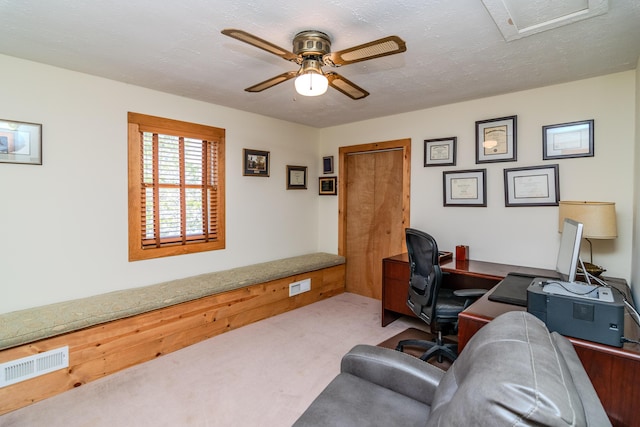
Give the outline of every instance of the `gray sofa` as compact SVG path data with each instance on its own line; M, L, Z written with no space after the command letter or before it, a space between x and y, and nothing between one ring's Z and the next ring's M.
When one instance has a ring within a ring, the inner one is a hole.
M525 312L510 312L498 317L474 335L458 358L446 372L409 355L381 347L358 345L343 357L340 374L332 381L295 423L294 427L311 426L442 426L607 426L611 425L590 381L570 341L556 333L550 333L540 320Z

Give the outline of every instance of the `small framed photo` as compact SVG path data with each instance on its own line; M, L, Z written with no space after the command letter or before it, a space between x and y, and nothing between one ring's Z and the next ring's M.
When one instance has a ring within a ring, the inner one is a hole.
M451 171L443 172L443 190L444 206L463 206L486 207L486 169L479 169L475 170Z
M559 191L559 168L557 164L541 166L504 169L505 206L509 207L518 206L558 206L560 198Z
M0 162L9 163L23 164L42 165L42 124L22 122L0 119Z
M334 177L319 177L319 195L337 195L337 177L333 176Z
M424 143L424 166L456 166L456 149L457 137L447 137L449 138L444 138L425 140Z
M511 116L486 120L476 122L476 164L483 163L513 161L517 161L517 116Z
M270 170L269 159L270 152L250 149L244 149L243 162L243 176L252 176L269 177Z
M299 166L287 165L287 190L296 189L307 189L307 166Z
M586 120L567 123L544 126L542 127L543 137L543 160L563 158L590 157L594 157L594 120Z
M323 157L323 173L326 174L330 174L334 173L334 157L332 156L327 156Z

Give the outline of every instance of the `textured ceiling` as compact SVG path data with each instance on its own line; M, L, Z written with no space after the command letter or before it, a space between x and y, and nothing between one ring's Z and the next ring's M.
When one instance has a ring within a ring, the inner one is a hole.
M0 53L39 62L272 117L316 127L325 127L483 97L581 79L635 68L640 54L640 0L611 0L606 13L508 42L487 9L497 1L465 0L315 0L272 0L268 1L192 0L185 1L115 0L98 2L74 0L0 0ZM291 51L292 37L299 31L313 29L327 33L332 39L332 49L336 51L390 35L397 35L406 41L407 52L341 67L339 73L371 93L370 97L355 101L332 89L320 97L308 98L296 95L292 79L260 93L247 93L243 89L279 74L298 69L295 64L221 34L223 28L239 28ZM535 0L538 10L557 4L557 0ZM574 9L595 0L570 0Z

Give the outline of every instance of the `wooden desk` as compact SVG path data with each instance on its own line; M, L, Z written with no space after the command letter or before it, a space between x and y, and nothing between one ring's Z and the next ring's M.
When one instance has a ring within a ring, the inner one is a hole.
M636 344L626 343L620 348L569 337L567 337L572 343L611 421L614 426L636 426L640 424L636 414L637 406L640 402L640 345ZM488 300L489 292L482 297L459 315L458 334L459 351L461 351L476 332L494 318L506 312L515 310L522 311L527 308ZM625 312L624 336L636 340L640 339L640 329L634 322L629 313ZM629 296L629 290L626 281L622 280L622 286L619 279L608 283L625 291Z
M548 276L554 274L551 270L471 260L465 261L459 261L452 259L441 263L441 270L446 273L444 280L443 287L454 289L491 289L511 272L516 272L541 276ZM382 327L387 325L402 315L415 316L407 306L407 301L409 276L408 253L402 254L383 259L382 308Z
M640 400L640 345L627 343L621 348L609 346L569 337L611 421L614 426L639 426L640 422L635 414ZM516 272L537 275L542 277L555 275L554 271L510 265L476 261L457 262L453 260L441 263L442 271L449 273L445 279L445 286L455 289L470 288L492 289L496 285L510 272ZM385 326L402 315L414 316L406 304L409 276L408 258L407 253L383 259L382 307L382 326ZM499 315L508 311L526 310L525 307L489 301L490 291L459 315L458 335L459 349L461 351L469 340L480 328ZM624 337L640 341L640 329L633 321L630 315L626 312ZM623 280L625 291L629 295L628 288Z

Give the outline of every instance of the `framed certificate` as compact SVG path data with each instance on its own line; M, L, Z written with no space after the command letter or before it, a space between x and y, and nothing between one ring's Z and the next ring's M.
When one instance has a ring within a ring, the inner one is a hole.
M476 170L468 170L443 172L443 202L444 206L465 206L486 207L486 169L480 169Z
M553 125L543 126L543 160L562 158L587 157L594 157L594 120L580 121Z
M516 206L558 206L560 197L559 193L558 164L553 165L504 169L505 206L509 207Z
M485 120L476 122L476 164L494 162L517 161L517 115L507 117Z
M307 189L307 166L297 166L287 165L287 190L294 189Z
M444 138L425 140L424 143L424 166L454 166L456 163L456 149L457 137L447 137L449 138Z

